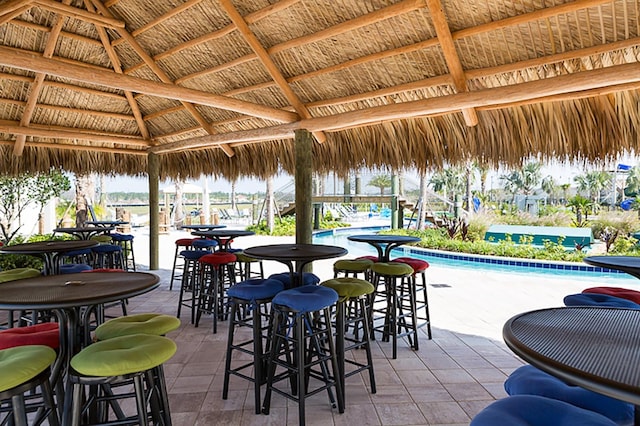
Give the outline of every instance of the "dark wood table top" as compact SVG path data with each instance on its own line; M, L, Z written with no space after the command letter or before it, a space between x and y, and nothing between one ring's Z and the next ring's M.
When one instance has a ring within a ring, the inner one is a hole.
M590 265L607 269L617 270L625 272L638 278L640 278L640 257L636 256L590 256L583 259L584 262Z
M243 251L246 255L257 259L283 261L304 261L328 259L339 257L347 254L349 252L342 247L326 245L308 244L275 244L271 245L257 246L244 249Z
M197 236L212 238L234 238L244 236L248 236L255 235L255 232L251 231L235 229L214 229L216 230L204 231L194 231L190 234Z
M109 227L110 226L114 227L122 225L126 225L130 223L131 222L126 221L116 220L111 221L107 220L100 220L96 221L90 221L84 222L88 225L91 225L104 227L105 226Z
M55 228L53 231L56 233L65 233L76 236L80 239L86 240L91 238L92 236L102 234L109 233L116 228L112 226L94 226L92 227L79 227L59 228Z
M353 235L346 237L351 241L368 243L369 244L376 248L379 261L388 262L390 258L391 251L401 245L415 243L416 243L422 240L417 237L403 235L383 234L363 234L359 235Z
M155 274L139 272L93 272L70 274L43 276L7 282L0 284L0 309L53 309L68 308L105 303L131 297L148 292L159 286L159 277Z
M61 240L59 241L48 241L25 243L0 247L0 253L11 254L33 254L56 253L63 253L69 251L84 249L97 246L99 243L95 241L85 240Z
M207 231L219 229L226 228L226 225L220 224L193 224L189 225L182 225L181 228L190 230L201 231Z
M627 309L594 307L570 307L538 310L517 315L506 322L503 329L503 335L505 342L513 352L529 363L565 381L608 396L640 405L640 311Z

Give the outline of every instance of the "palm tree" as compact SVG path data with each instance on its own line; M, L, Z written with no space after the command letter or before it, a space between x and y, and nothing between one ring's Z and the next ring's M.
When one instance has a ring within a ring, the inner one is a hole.
M368 186L378 187L380 191L380 195L383 196L386 188L390 188L392 183L391 175L383 174L374 176L368 181Z
M562 189L563 193L563 199L565 203L568 201L568 193L571 185L569 184L571 183L563 183L565 184L561 184L560 187Z
M582 227L586 226L587 222L586 217L593 207L593 204L590 199L583 197L579 194L567 201L567 206L572 208L572 209L576 215L575 225L578 227Z
M438 192L442 192L445 198L449 197L453 198L457 194L462 194L464 190L465 182L464 172L459 168L455 167L451 167L434 174L431 178L429 182L433 187L434 191Z
M515 170L508 174L500 177L501 180L505 181L505 190L506 190L514 195L518 192L522 192L526 195L531 195L536 187L539 185L541 178L541 163L537 162L529 162L519 169Z
M640 167L636 166L630 169L625 184L624 195L630 197L634 197L640 194Z
M550 175L542 179L541 186L544 192L548 194L552 202L554 201L554 197L557 191L558 186L556 184L554 178Z
M608 186L611 180L611 176L608 172L602 171L592 171L582 175L577 176L573 179L578 185L578 190L587 192L595 204L600 204L600 193L604 188Z

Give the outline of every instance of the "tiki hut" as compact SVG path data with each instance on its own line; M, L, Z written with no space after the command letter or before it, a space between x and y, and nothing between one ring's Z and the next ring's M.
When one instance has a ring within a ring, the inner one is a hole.
M266 177L284 171L298 175L303 171L346 173L362 167L416 168L422 170L476 158L494 165L519 163L525 158L603 161L634 150L638 142L640 65L640 0L181 0L0 0L0 168L5 173L61 168L78 173L149 175L153 186L158 179L199 177L202 173L234 179L241 176ZM310 141L295 149L294 136Z

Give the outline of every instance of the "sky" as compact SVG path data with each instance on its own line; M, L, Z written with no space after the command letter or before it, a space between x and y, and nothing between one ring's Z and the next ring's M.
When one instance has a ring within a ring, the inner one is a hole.
M543 165L542 170L542 177L553 176L557 184L569 183L573 185L575 176L600 168L585 166L581 164L569 164L557 162ZM105 180L106 192L148 192L148 180L144 177L139 178L127 177L107 177ZM258 179L240 179L236 184L236 193L266 192L266 183ZM231 183L224 179L215 179L208 177L207 182L209 192L231 192ZM507 173L506 169L490 172L487 181L487 189L494 189L502 186L500 175ZM622 157L616 162L607 165L606 170L613 170L618 163L633 166L640 164L640 158L633 156L627 155ZM274 187L276 191L293 183L293 177L285 173L274 178ZM342 182L335 183L333 179L329 178L326 183L327 193L334 193L333 186L337 184L337 194L342 192ZM406 176L410 181L419 182L418 173L407 173ZM204 187L205 183L205 178L196 181L192 180L187 182ZM160 189L173 186L173 182L169 181L160 182ZM479 179L476 179L476 186L479 186Z

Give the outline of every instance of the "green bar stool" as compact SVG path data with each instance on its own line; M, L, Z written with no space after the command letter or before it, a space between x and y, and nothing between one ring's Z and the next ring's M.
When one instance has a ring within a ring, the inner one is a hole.
M27 410L24 397L25 393L35 389L39 385L42 390L42 402L32 408L39 408L33 424L40 424L46 417L51 426L55 426L59 424L50 381L50 367L56 358L56 353L52 348L42 345L26 345L0 350L0 395L0 401L9 405L11 412L5 418L0 420L3 425L7 422L16 426L27 426Z
M264 270L262 260L253 258L244 254L242 251L240 251L233 253L236 255L237 261L236 259L237 273L241 281L245 281L251 279L264 279ZM260 270L256 272L251 271L251 264L257 264Z
M343 406L346 395L345 379L367 370L369 375L371 393L376 394L375 378L369 336L369 308L368 304L369 296L374 290L373 285L367 281L351 277L339 277L322 282L321 285L335 290L339 297L336 307L335 325L336 335L336 350L340 378L343 392ZM366 355L366 364L359 362L355 359L347 359L346 352L364 347ZM346 332L349 326L353 326L353 335L349 336ZM359 339L358 330L361 324L363 331L363 338ZM347 364L355 367L348 371L344 371Z
M372 336L375 331L382 332L382 341L392 341L392 358L397 359L397 339L406 336L410 345L414 350L418 350L418 334L415 293L415 282L413 278L414 271L412 267L404 263L396 262L377 262L371 268L374 275L374 285L375 289L372 306ZM379 319L383 319L382 325L375 325Z
M340 275L348 277L360 278L359 274L362 274L362 278L367 281L371 279L371 266L375 263L369 259L342 259L333 263L334 274L334 278L338 278Z
M171 424L168 408L166 413L159 412L148 407L148 403L166 400L168 396L159 394L166 391L163 374L159 379L163 384L156 383L153 389L145 390L144 379L149 377L155 369L173 357L177 348L175 343L167 337L139 334L117 337L91 344L73 357L70 363L69 380L73 385L72 399L69 411L65 409L68 417L62 420L64 425L79 426L83 413L88 413L90 423L97 425L136 424L147 426L149 417L153 419L154 424ZM108 402L113 408L118 399L130 398L135 396L136 415L125 418L121 409L114 409L117 419L109 420ZM133 380L134 393L113 394L112 385ZM90 392L83 405L83 391L85 386L90 387ZM67 408L68 399L64 403Z

